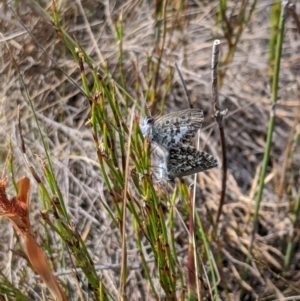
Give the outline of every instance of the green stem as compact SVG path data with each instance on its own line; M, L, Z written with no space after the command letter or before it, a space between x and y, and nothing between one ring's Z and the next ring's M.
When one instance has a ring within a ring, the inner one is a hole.
M264 182L266 175L267 169L269 162L270 152L275 122L275 105L277 101L280 64L282 49L284 30L284 24L286 13L286 1L282 1L281 14L279 25L279 30L280 30L277 43L275 61L274 75L273 79L271 101L272 99L272 107L269 121L265 152L264 153L263 163L259 181L259 187L258 192L256 198L256 203L255 210L253 218L254 228L253 226L252 240L250 248L251 249L254 238L254 234L257 226L258 214L262 197L264 186Z

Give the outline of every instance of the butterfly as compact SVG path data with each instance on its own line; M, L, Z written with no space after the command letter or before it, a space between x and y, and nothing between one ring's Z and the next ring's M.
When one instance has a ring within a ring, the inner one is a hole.
M151 142L155 143L160 146L167 150L172 149L178 145L184 145L189 144L192 139L195 135L202 124L203 120L203 111L199 109L187 109L181 111L170 113L157 118L153 118L148 116L144 118L144 122L140 127L141 131L144 136L149 138Z
M165 157L161 164L161 177L167 180L172 182L177 177L181 177L194 174L200 172L206 171L207 170L218 166L217 160L207 153L199 151L195 148L190 146L184 145L179 145L165 152Z

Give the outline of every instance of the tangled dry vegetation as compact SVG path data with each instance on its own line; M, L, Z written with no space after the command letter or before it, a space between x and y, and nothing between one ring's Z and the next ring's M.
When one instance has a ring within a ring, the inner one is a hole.
M299 133L300 129L299 72L300 37L295 20L289 15L286 19L282 46L275 123L256 227L254 220L258 189L271 113L274 108L271 101L274 72L276 42L279 36L278 23L281 5L266 0L256 1L57 1L56 6L45 0L41 9L35 2L29 0L17 4L13 12L5 0L1 5L1 78L0 82L1 116L1 152L3 176L8 178L6 190L10 198L17 195L13 183L25 176L30 177L31 187L29 214L33 236L46 254L49 262L68 300L117 300L121 295L128 300L195 300L200 296L216 300L284 300L292 295L295 301L300 295L299 205L300 161ZM216 157L221 167L197 175L195 232L191 231L190 176L171 185L163 181L157 184L151 182L149 163L149 146L137 131L138 116L144 117L147 102L153 115L187 108L186 97L174 63L179 65L194 107L203 108L205 119L200 133L201 149ZM0 218L0 300L42 300L42 295L51 296L25 256L21 239L5 218ZM221 41L219 70L220 80L219 97L223 108L229 109L224 124L228 167L225 203L217 226L213 221L219 206L222 172L219 131L213 117L210 64L212 44L216 38ZM18 129L18 106L27 158L41 182L37 181L26 164ZM195 235L195 252L191 252L189 235ZM46 145L42 143L39 126ZM124 202L128 208L123 216Z

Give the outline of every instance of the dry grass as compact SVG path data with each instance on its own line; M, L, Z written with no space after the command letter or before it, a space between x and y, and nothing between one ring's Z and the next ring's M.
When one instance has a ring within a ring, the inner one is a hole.
M226 198L216 236L210 235L213 217L217 213L221 184L221 173L219 168L198 175L196 206L211 253L207 254L198 230L196 234L197 253L202 262L200 266L201 296L210 295L208 287L213 286L212 274L217 274L219 298L223 300L275 300L300 295L299 234L299 216L293 214L299 197L300 165L299 123L300 119L299 84L299 59L300 41L295 24L289 17L286 21L282 53L275 124L268 168L258 219L258 226L251 251L250 246L256 195L271 109L270 40L272 3L260 0L237 41L231 61L224 61L231 49L228 45L228 32L221 29L225 22L221 15L217 15L219 1L182 1L170 1L166 7L154 7L151 1L103 1L63 1L57 9L61 25L71 37L75 37L83 49L94 61L93 69L101 68L100 88L106 87L115 98L124 122L129 130L134 104L136 115L143 116L144 101L148 102L153 115L162 109L164 113L187 108L184 92L174 65L176 61L183 75L194 106L204 110L205 120L201 133L201 148L221 161L219 135L212 113L210 60L213 38L221 39L220 68L223 79L219 92L222 106L230 111L224 121L228 160L228 174ZM84 63L88 87L83 87L79 65L67 48L67 43L59 38L59 28L52 25L32 1L27 1L17 6L17 14L35 38L46 51L46 55L21 25L11 10L2 3L0 14L1 30L1 73L0 82L1 116L0 149L2 173L10 177L7 160L12 154L15 179L30 175L22 154L17 128L17 110L19 105L27 157L45 184L53 202L57 195L48 180L42 163L49 164L16 66L13 62L8 46L15 59L31 99L43 134L49 146L54 172L67 212L68 219L52 204L47 204L38 184L31 175L31 199L30 216L37 240L44 249L70 300L94 300L101 295L82 272L74 273L79 262L68 236L79 233L107 292L105 298L117 300L121 278L121 265L123 255L121 213L124 194L103 153L99 152L100 146L106 150L106 140L100 125L93 129L90 125L91 105L82 91L94 93L92 72ZM187 277L189 206L187 178L174 186L161 183L152 187L138 169L136 177L131 171L141 164L129 160L129 173L127 177L121 166L127 153L128 141L125 126L120 126L121 138L115 133L111 135L118 141L116 152L122 176L128 184L129 208L127 213L126 234L127 258L126 293L128 300L184 299L185 290L190 284ZM0 300L42 300L42 290L48 296L45 288L23 257L22 245L8 222L0 219ZM142 226L153 207L164 222L170 239L170 245L176 272L176 289L173 295L165 291L164 277L153 250L159 245ZM230 37L234 40L240 21L238 17L242 8L233 1L228 1L227 17L233 29ZM39 212L46 209L52 224L57 226L55 217L56 209L69 234L63 237L54 232ZM133 123L132 150L147 148L137 133ZM98 160L103 160L109 179L116 179L109 190ZM290 260L285 268L288 241L293 241ZM209 255L215 263L217 272L206 266ZM111 106L103 92L109 119L113 115ZM62 69L81 87L81 91L63 74ZM8 194L14 196L12 181L8 182ZM20 290L29 298L17 296L14 288ZM49 4L43 8L53 15L53 9ZM142 260L147 261L149 276L142 264ZM125 138L124 153L118 143ZM149 199L157 201L155 208L148 204ZM243 9L249 14L250 4ZM95 144L100 143L97 154ZM50 60L50 55L58 65Z

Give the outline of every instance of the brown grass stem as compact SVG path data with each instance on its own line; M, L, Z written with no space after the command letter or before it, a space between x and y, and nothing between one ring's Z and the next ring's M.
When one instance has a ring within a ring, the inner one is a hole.
M128 183L129 167L131 147L131 139L133 126L134 114L134 108L136 107L133 107L133 111L131 115L131 119L130 123L129 134L128 146L127 153L125 170L124 181L123 204L122 202L122 229L121 233L122 237L122 258L121 273L120 290L119 288L120 293L118 299L119 301L123 300L127 300L126 292L127 270L127 258L126 235L126 219L127 197Z
M186 84L183 77L181 72L176 62L175 65L175 66L181 81L183 86L187 102L190 109L193 109L193 105L190 98L186 85Z
M288 242L286 249L284 261L284 267L286 272L290 266L290 264L292 257L293 250L296 243L296 238L298 234L297 227L299 222L300 204L300 184L297 195L295 198L295 202L291 218L293 229L292 233L289 235ZM300 103L299 101L298 109L298 113L295 118L293 126L290 134L294 133L293 138L291 134L290 136L288 148L290 152L286 154L285 159L289 158L289 162L291 162L296 148L299 142L300 138L300 126L299 122L300 118ZM281 190L283 193L283 187L282 189L280 185ZM282 173L286 173L285 169ZM284 182L281 180L280 184ZM286 162L285 167L288 165Z
M154 80L152 88L153 90L152 96L153 98L151 102L152 103L156 106L157 87L158 85L159 75L161 64L162 58L163 56L165 43L167 30L167 22L166 17L168 0L164 0L156 3L157 7L157 13L156 17L158 17L156 27L156 42L155 53L158 57L158 61L155 68ZM163 28L162 33L162 39L160 42L161 30L161 24ZM152 111L154 108L153 106Z
M227 16L228 2L227 0L222 0L219 4L219 13L225 38L227 40L228 50L227 54L221 64L223 66L228 66L233 60L239 42L243 32L252 16L255 11L257 0L254 0L251 4L250 9L246 8L250 2L249 0L239 2L240 7L236 16L235 22ZM220 85L221 87L223 84L223 80L226 74L226 68L222 68L219 75Z
M226 145L224 129L223 124L223 117L227 114L227 110L222 110L219 100L218 91L218 71L220 40L215 40L213 44L212 53L211 69L212 71L212 95L213 101L214 117L219 129L220 139L222 158L222 175L221 192L218 210L216 215L215 222L216 226L217 226L222 210L224 203L226 193L227 173L227 162Z
M197 254L195 233L194 229L195 225L195 216L196 196L197 178L197 174L194 175L193 189L189 193L190 208L189 223L189 230L188 253L188 292L189 300L202 300L200 289L200 285L198 279L200 279L199 275L199 271L197 259ZM193 107L186 85L185 81L179 68L176 62L175 66L178 73L184 89L187 103L190 109L194 108ZM196 148L199 150L200 145L199 136L198 132L196 136L197 140Z
M287 6L287 9L289 14L292 18L295 23L295 24L297 28L298 34L300 37L300 19L298 14L297 13L295 8L295 4L289 2Z
M291 128L288 140L286 146L284 154L284 158L281 169L280 174L281 172L280 176L277 191L277 203L279 207L280 205L284 191L286 182L286 178L288 174L287 170L290 166L292 149L294 144L295 133L297 133L297 128L299 124L300 118L300 102L299 100L298 110L297 108L297 113L295 116L294 121Z

